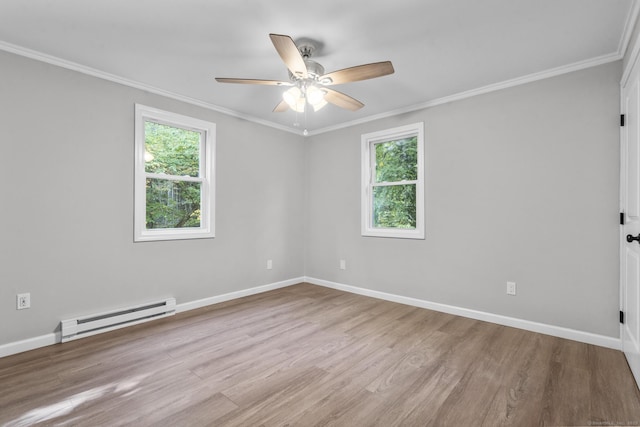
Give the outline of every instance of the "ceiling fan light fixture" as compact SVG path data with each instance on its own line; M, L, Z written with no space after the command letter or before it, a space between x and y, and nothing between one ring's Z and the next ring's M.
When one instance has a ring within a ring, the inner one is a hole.
M327 102L324 98L327 93L314 85L310 85L303 90L296 86L290 88L283 93L283 99L292 110L301 113L305 111L306 104L309 103L315 112L327 105Z
M304 112L305 108L306 100L304 95L300 89L296 85L283 93L283 97L284 101L288 104L291 109L297 112Z
M294 86L287 90L283 93L283 98L286 103L292 108L295 106L299 98L301 97L302 93L299 88Z
M294 106L291 106L291 108L295 111L299 113L303 113L305 111L305 107L306 101L304 97L302 95L296 102Z
M315 104L312 104L313 109L317 112L319 110L325 106L327 105L327 101L323 99L321 101Z
M310 85L306 91L306 97L308 102L313 106L321 103L324 99L325 93L315 85Z

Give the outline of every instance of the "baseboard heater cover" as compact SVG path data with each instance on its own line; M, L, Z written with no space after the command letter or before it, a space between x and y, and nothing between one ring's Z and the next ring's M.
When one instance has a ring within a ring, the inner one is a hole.
M175 314L176 304L175 298L168 298L163 300L120 309L109 312L102 313L61 321L61 341L65 342L141 323Z

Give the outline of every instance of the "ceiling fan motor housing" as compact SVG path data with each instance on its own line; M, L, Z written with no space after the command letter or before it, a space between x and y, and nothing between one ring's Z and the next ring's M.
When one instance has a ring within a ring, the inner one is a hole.
M318 80L320 76L324 75L325 73L324 67L320 64L308 58L304 58L304 62L307 68L308 79L316 81ZM289 71L289 76L290 80L294 82L301 79Z

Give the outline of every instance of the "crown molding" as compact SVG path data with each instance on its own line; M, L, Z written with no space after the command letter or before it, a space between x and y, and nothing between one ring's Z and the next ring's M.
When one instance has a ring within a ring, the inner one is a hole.
M616 61L622 59L630 42L631 36L640 11L640 2L634 0L627 17L623 34L616 52L516 78L424 102L378 114L311 131L305 136L302 131L219 106L142 83L40 52L2 41L0 41L0 50L43 62L88 75L190 104L230 116L301 136L309 137L374 121L424 109L532 82ZM640 42L634 46L634 51L640 50Z
M633 0L632 7L630 8L630 12L625 23L625 27L619 48L619 52L623 57L627 56L628 60L623 70L621 81L621 86L625 85L630 74L631 70L637 61L640 51L640 40L637 40L632 46L632 50L627 53L634 29L637 24L638 17L640 13L640 2L637 0Z
M155 94L220 113L266 126L287 132L302 135L301 131L294 129L272 122L212 104L193 98L172 92L106 72L47 54L2 41L0 41L0 50L77 72L126 86Z
M444 104L469 98L479 95L488 93L545 79L593 67L622 59L622 55L618 52L606 55L539 72L469 90L406 107L375 115L308 132L312 136L386 118L408 113Z
M406 107L375 115L370 116L340 124L319 129L309 132L308 137L382 119L391 117L473 97L479 95L541 80L623 59L630 43L632 34L640 14L640 0L632 0L625 22L623 31L616 52L609 54L539 72L470 90ZM633 59L623 72L622 83L626 80L632 66L640 55L640 40L634 46L630 57Z
M620 39L618 48L617 52L621 58L624 57L631 39L640 11L640 2L637 0L633 0L626 19L622 35Z

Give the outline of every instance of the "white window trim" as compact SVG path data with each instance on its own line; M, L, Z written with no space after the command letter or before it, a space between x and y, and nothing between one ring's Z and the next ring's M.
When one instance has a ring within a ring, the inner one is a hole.
M213 238L215 234L215 176L214 171L215 135L216 125L210 122L157 109L139 104L135 104L135 169L134 210L134 242L167 240ZM202 177L181 177L180 180L201 182L201 226L197 228L146 229L146 177L152 178L171 179L171 176L145 173L145 145L144 124L146 120L199 132L204 135L201 141L200 169Z
M376 132L363 134L361 138L361 153L362 161L361 170L362 174L361 197L361 236L414 239L425 239L424 200L424 129L423 122L412 124ZM403 183L416 185L416 229L381 228L373 226L373 214L372 210L373 202L373 172L375 168L373 163L372 149L375 144L383 142L405 138L417 135L417 161L418 173L416 181L404 181L393 184L397 185Z

